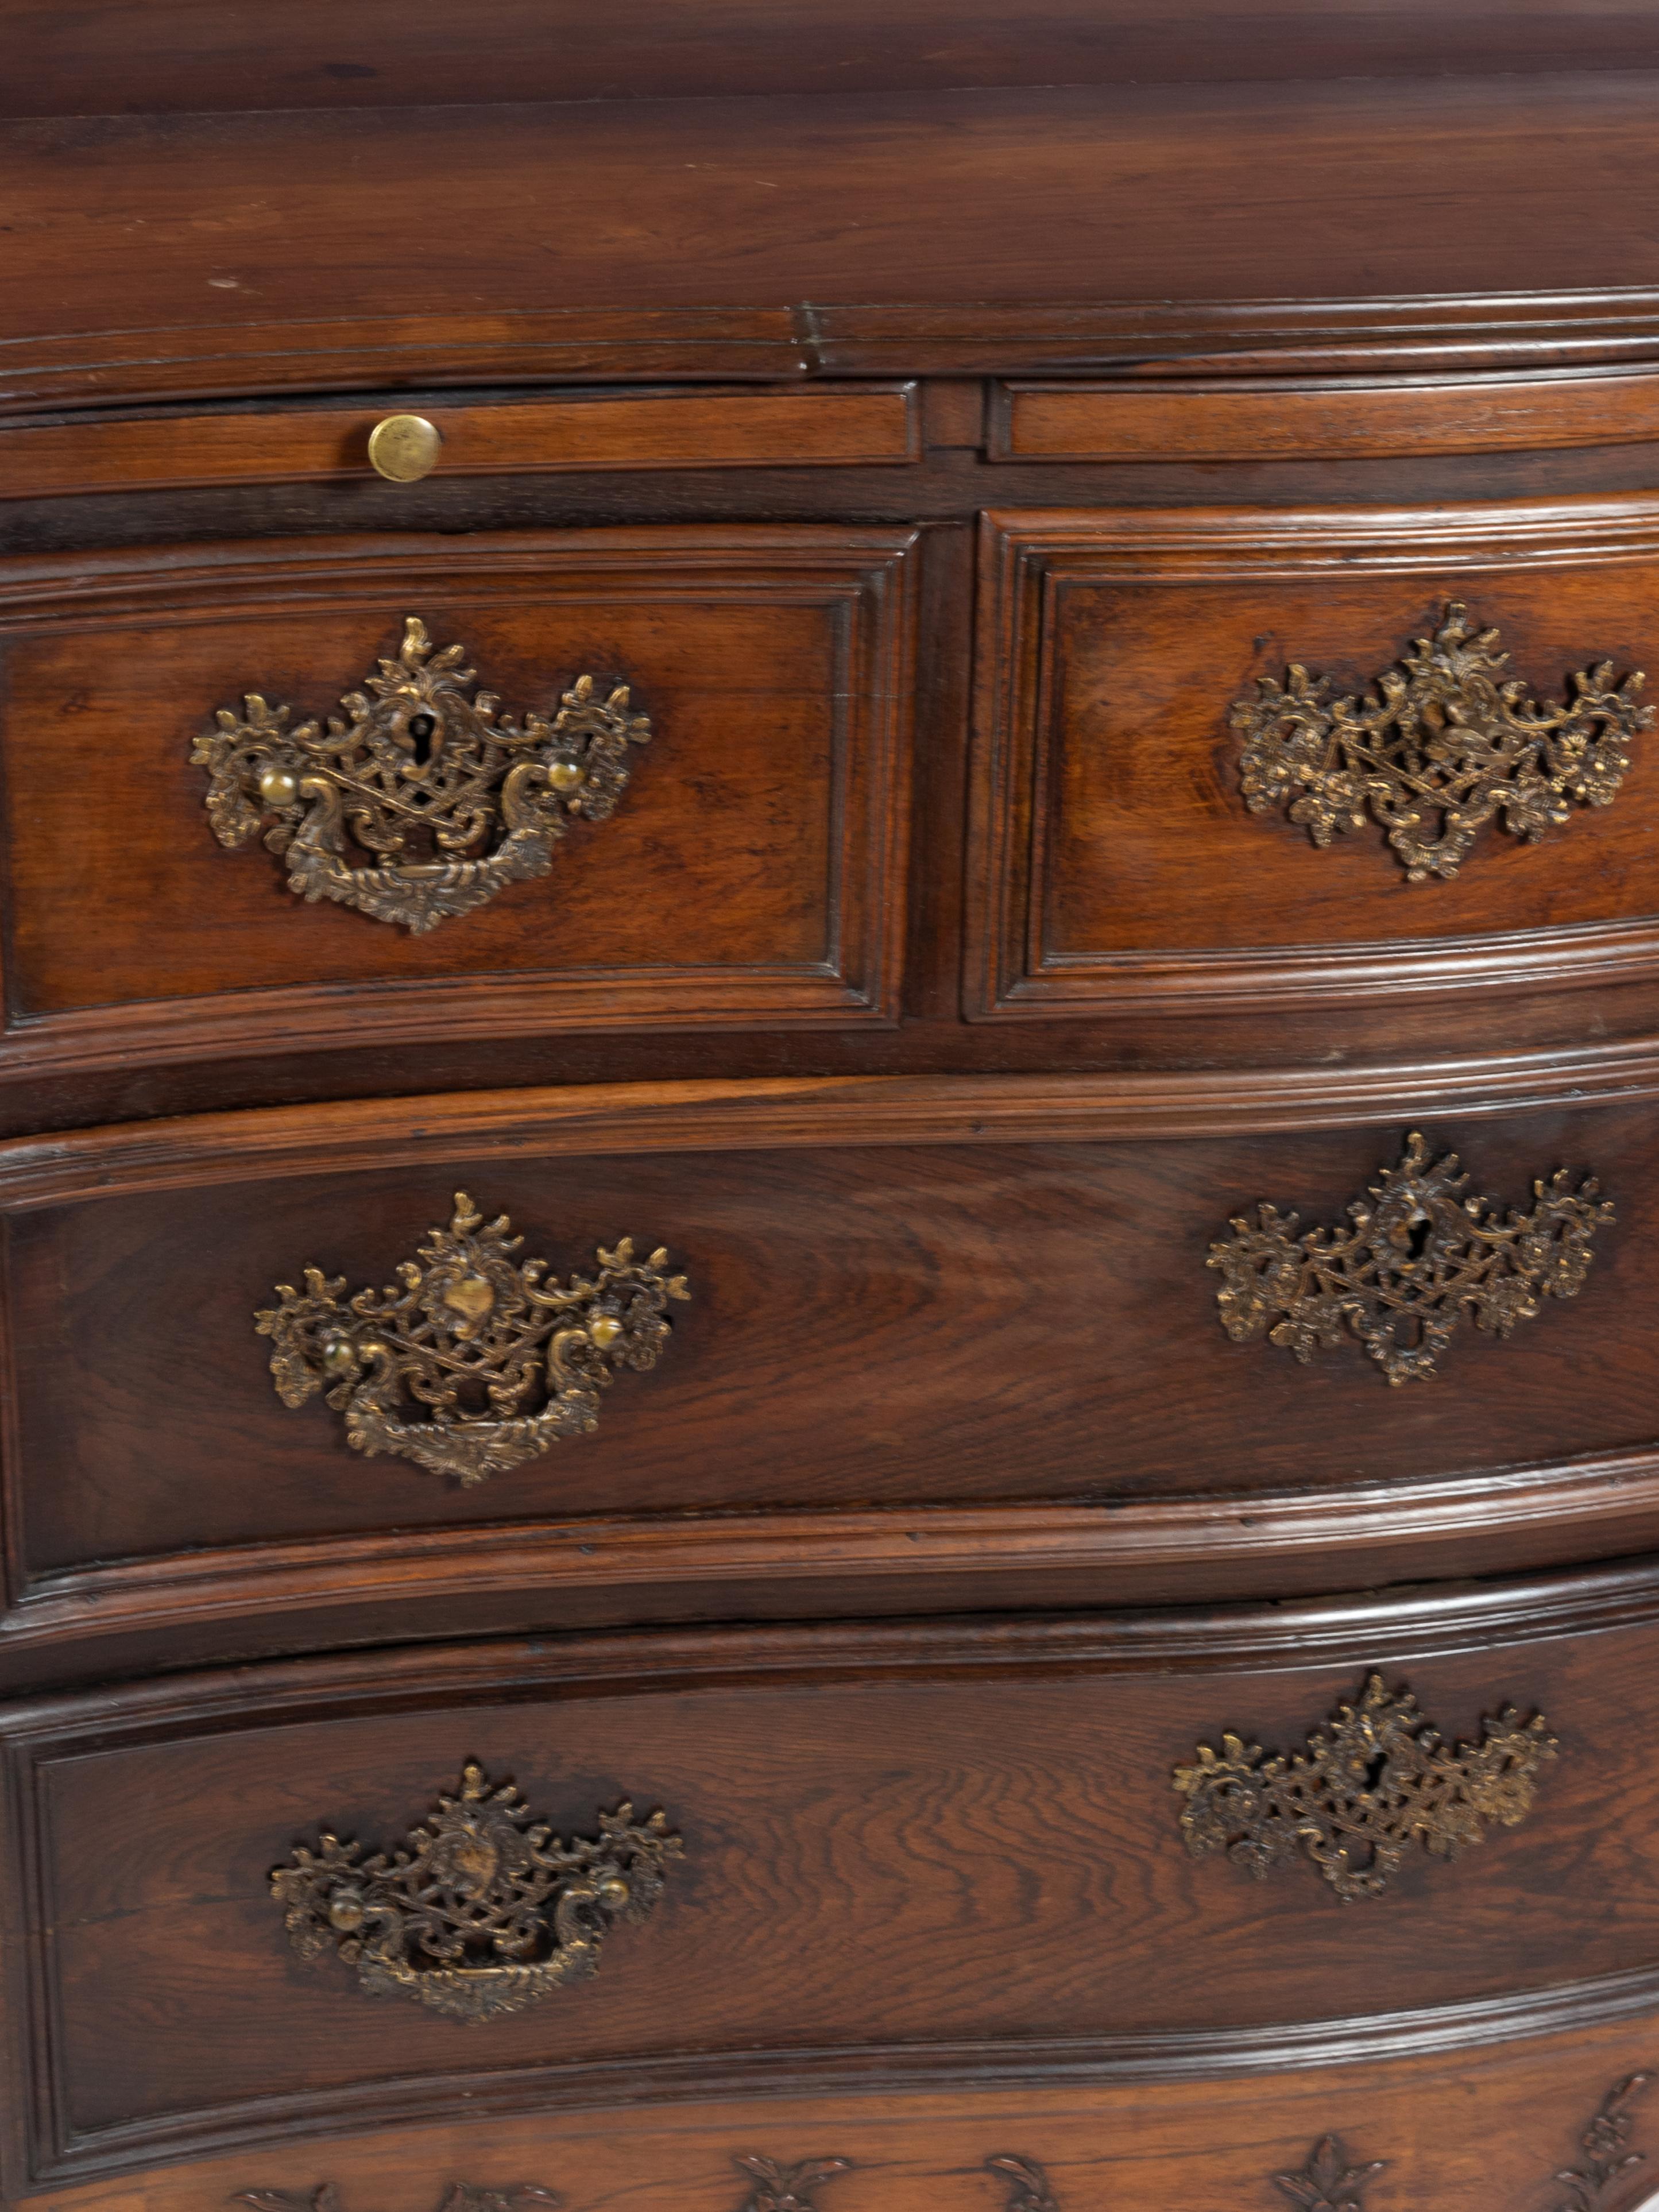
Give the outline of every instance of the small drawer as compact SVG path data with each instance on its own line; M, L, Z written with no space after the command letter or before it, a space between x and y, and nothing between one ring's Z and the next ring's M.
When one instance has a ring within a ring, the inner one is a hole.
M394 483L419 479L616 471L905 465L921 457L919 402L914 384L847 385L820 391L798 387L564 392L526 401L386 403L204 411L171 410L0 428L0 499L384 477Z
M1131 1115L1068 1085L948 1079L527 1091L255 1113L56 1137L0 1152L9 1418L5 1466L9 1591L0 1659L13 1682L103 1666L122 1638L174 1635L206 1657L305 1640L514 1628L533 1620L680 1617L686 1606L904 1612L1043 1591L1047 1601L1138 1602L1465 1574L1639 1551L1659 1534L1650 1348L1659 1330L1659 1154L1650 1104L1151 1142L1168 1110Z
M1310 2056L1372 2064L1455 2046L1461 2066L1549 2028L1609 2027L1659 2002L1659 1848L1653 1811L1659 1660L1650 1574L1572 1597L1501 1590L1391 1607L841 1630L705 1632L434 1649L193 1676L9 1711L5 1885L11 2045L39 2093L6 2101L17 2170L56 2183L233 2147L253 2188L262 2146L326 2160L319 2135L479 2117L477 2101L538 2112L774 2092L971 2084L1293 2072ZM1296 1826L1287 1832L1270 1756L1301 1753ZM981 2146L1042 2158L1027 2136Z
M1510 988L1589 986L1659 974L1659 738L1641 678L1658 661L1659 504L1626 497L1570 506L997 514L985 523L966 1010L973 1018L1097 1018L1227 1009L1257 1024L1282 1007L1437 995L1412 1013L1414 1045L1441 1030L1456 1049L1458 994Z
M902 944L910 678L909 534L809 526L302 541L14 566L0 572L8 938L0 1073L232 1055L360 1042L542 1034L573 1028L888 1023L893 1018Z

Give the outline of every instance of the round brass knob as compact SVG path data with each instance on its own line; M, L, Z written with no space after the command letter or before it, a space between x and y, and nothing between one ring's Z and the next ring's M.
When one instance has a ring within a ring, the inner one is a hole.
M372 466L383 478L394 483L415 482L431 473L438 461L443 443L441 434L431 422L415 415L396 415L380 421L368 436L368 456Z

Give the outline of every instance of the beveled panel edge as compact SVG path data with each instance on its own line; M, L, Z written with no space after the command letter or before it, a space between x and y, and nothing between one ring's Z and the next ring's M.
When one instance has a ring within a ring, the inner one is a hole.
M1659 362L1659 289L1639 287L1479 295L1432 294L1337 300L1249 299L1179 304L1158 301L827 304L807 301L748 307L501 309L486 313L222 322L134 330L40 334L0 348L0 415L73 404L125 404L292 392L549 382L562 380L788 379L823 374L1170 374L1171 363L1207 374L1404 372Z
M1464 937L1245 950L1133 951L1029 959L1036 866L1028 804L1043 740L1035 717L1018 712L1040 665L1042 617L1055 588L1330 574L1446 577L1510 567L1592 566L1659 556L1659 497L1620 494L1581 501L1541 500L1419 507L988 509L981 514L967 869L971 890L964 927L962 1012L969 1023L1109 1017L1117 1010L1193 1012L1249 1005L1273 1009L1476 988L1487 991L1634 981L1659 975L1659 917Z
M1158 1141L1210 1135L1354 1127L1377 1121L1490 1118L1523 1111L1638 1102L1659 1096L1659 1037L1469 1060L1214 1073L799 1077L538 1087L242 1109L26 1137L0 1144L0 1214L148 1191L426 1164L537 1156L949 1144Z
M426 403L445 442L434 472L447 477L699 469L883 466L915 463L922 454L920 388L914 381L848 381L810 383L544 392L507 398ZM0 415L0 500L370 478L367 439L378 415L408 410L409 398L369 395L353 405L268 410L258 416L158 409L140 415L85 410L75 418L40 424ZM780 402L819 428L860 400L890 400L896 435L884 441L866 434L843 437L832 452L788 447L777 429L749 422L743 450L699 451L699 429L676 422L713 403L752 410ZM548 434L574 428L582 415L629 405L656 413L653 422L638 425L635 451L618 456L550 453ZM523 433L522 450L511 460L469 450L468 433L509 434Z
M452 539L428 533L282 539L161 550L0 562L0 638L129 619L152 623L373 603L391 586L416 592L428 574L454 605L491 588L548 583L594 568L649 580L689 562L713 595L731 584L763 594L769 577L820 580L825 596L854 617L838 646L863 662L844 673L854 710L837 719L834 869L825 905L840 963L781 970L680 968L613 976L459 973L445 981L250 988L196 998L131 1001L42 1015L6 1014L0 1026L0 1081L100 1069L264 1055L279 1033L288 1050L419 1042L440 1030L453 1037L531 1036L623 1028L891 1027L897 1022L905 949L918 532L901 525L632 525L567 531L510 531ZM862 743L864 795L857 809L845 804L848 761Z
M1334 459L1528 451L1645 442L1659 434L1659 383L1650 364L1624 369L1549 369L1533 374L1428 372L1329 377L1261 376L994 380L988 405L987 459L994 463L1097 463L1156 459L1259 461L1269 458ZM1062 427L1068 412L1079 429L1091 418L1097 434L1081 439ZM1403 427L1414 398L1425 417Z
M929 1578L973 1579L988 1591L1015 1576L1028 1602L1036 1577L1064 1577L1068 1601L1086 1582L1090 1603L1147 1603L1148 1571L1203 1571L1205 1589L1249 1601L1369 1574L1387 1582L1407 1563L1414 1581L1472 1574L1497 1558L1510 1573L1659 1546L1659 1443L1650 1448L1418 1481L1274 1492L1127 1496L1101 1504L1066 1502L609 1515L243 1544L26 1574L17 1531L8 1542L8 1609L0 1620L0 1695L9 1664L28 1654L95 1668L100 1641L239 1623L295 1622L322 1608L422 1606L479 1597L532 1610L576 1589L800 1589L803 1617L813 1606L813 1586L847 1576L898 1589L886 1614L927 1604Z

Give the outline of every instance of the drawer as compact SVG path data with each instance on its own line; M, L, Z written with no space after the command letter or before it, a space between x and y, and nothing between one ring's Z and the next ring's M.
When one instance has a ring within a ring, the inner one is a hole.
M1659 1160L1650 1103L1424 1123L1282 1130L1153 1141L1168 1109L1131 1115L1090 1086L957 1079L523 1092L256 1113L48 1139L0 1152L10 1419L6 1461L10 1603L0 1648L12 1674L104 1665L112 1638L189 1634L185 1650L240 1654L269 1639L316 1642L678 1613L859 1611L1304 1590L1632 1553L1659 1533L1651 1346L1659 1330ZM1345 1261L1333 1252L1357 1204L1376 1218ZM1395 1310L1399 1340L1366 1346Z
M0 431L0 499L236 484L370 478L377 471L394 484L426 477L527 476L632 469L903 465L920 458L919 398L914 384L847 385L823 390L764 388L571 392L523 400L459 404L447 399L410 403L293 405L255 411L167 409L9 427Z
M1581 1583L1365 1607L846 1630L724 1631L470 1646L192 1676L9 1710L3 1728L10 1787L4 1896L12 2049L39 2093L7 2100L14 2172L55 2183L231 2148L254 2186L266 2146L330 2173L319 2134L495 2113L880 2089L964 2090L1255 2075L1271 2134L1274 2076L1334 2056L1327 2130L1348 2126L1340 2081L1435 2049L1474 2063L1484 2048L1627 2023L1659 2003L1659 1880L1651 1749L1659 1729L1659 1632L1651 1570ZM1313 1832L1255 1880L1242 1856L1279 1800L1213 1799L1222 1848L1194 1853L1182 1831L1202 1747L1249 1767L1308 1746L1298 1816ZM1371 1776L1370 1830L1357 1835L1348 1761ZM1345 1900L1314 1848L1370 1888ZM790 2150L786 2131L775 2155L836 2154L836 2132ZM1389 2130L1364 2129L1361 2154L1390 2156ZM375 1856L395 1847L413 1855L407 1882ZM752 2112L732 2150L768 2150ZM1038 2136L982 2143L1042 2158ZM1589 2116L1550 2103L1557 2130Z
M1651 615L1659 508L1644 497L1569 505L996 514L985 523L966 1010L975 1018L1098 1018L1210 1009L1258 1023L1288 1006L1435 996L1403 1013L1413 1046L1437 1030L1455 1048L1459 994L1528 987L1589 987L1652 975L1658 951L1659 740L1638 679L1659 651Z
M910 535L801 526L313 540L13 565L0 571L0 644L4 663L5 1073L222 1056L361 1042L537 1034L573 1028L890 1023L900 968L908 775Z

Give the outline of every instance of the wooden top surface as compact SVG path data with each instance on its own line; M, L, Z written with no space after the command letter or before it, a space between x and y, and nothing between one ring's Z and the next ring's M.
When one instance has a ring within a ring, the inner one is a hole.
M724 374L893 366L922 330L971 335L980 301L1023 310L1094 305L1093 332L1057 365L1111 359L1139 303L1368 302L1398 335L1423 319L1416 303L1573 293L1551 316L1650 319L1659 304L1659 73L1601 71L1562 77L1118 86L251 113L33 118L0 125L0 392L12 405L97 398L630 370L594 344L645 346L637 373Z

